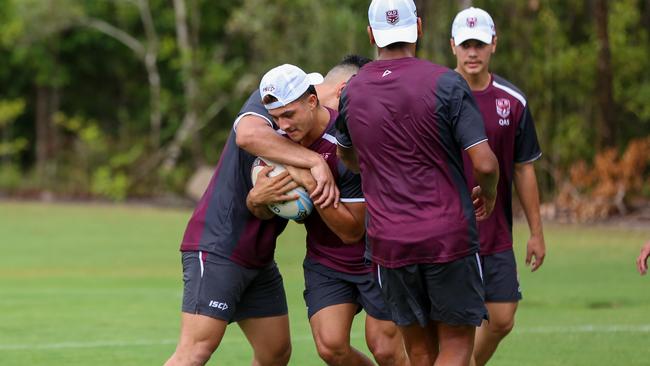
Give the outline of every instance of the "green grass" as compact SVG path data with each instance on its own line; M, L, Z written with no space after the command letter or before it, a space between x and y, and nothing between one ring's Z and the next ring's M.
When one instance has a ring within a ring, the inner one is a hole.
M89 205L58 205L0 202L0 365L161 365L173 351L178 335L182 283L178 245L190 212L185 210L157 209L144 207ZM520 273L524 299L519 308L515 331L503 342L491 365L647 365L650 361L650 280L635 273L634 262L640 246L650 235L650 230L547 225L548 259L539 272L532 274L521 264ZM304 253L304 234L301 227L291 224L280 240L276 256L287 287L293 343L292 365L321 365L312 342L303 302L301 264ZM210 364L245 365L250 363L251 351L240 330L234 325L229 328L222 344ZM523 263L525 224L517 223L516 248L519 263ZM367 353L362 337L362 319L358 315L353 331L353 343Z

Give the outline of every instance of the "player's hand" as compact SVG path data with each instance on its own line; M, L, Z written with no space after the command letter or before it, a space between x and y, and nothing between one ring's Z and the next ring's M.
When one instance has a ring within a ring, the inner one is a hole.
M295 182L300 186L304 187L308 192L315 190L317 184L315 180L310 172L310 170L296 167L292 166L285 166L293 180Z
M269 177L268 174L275 168L272 166L264 166L257 176L257 180L255 185L249 194L249 198L252 203L256 205L268 205L268 204L293 200L298 198L298 194L286 194L298 186L297 182L294 182L288 171L284 171L273 177Z
M477 221L482 221L488 218L489 214L487 209L486 202L487 201L482 194L482 190L480 186L477 186L472 189L471 197L475 212L475 216Z
M316 188L311 192L310 196L314 203L322 208L325 208L331 204L338 208L339 195L339 191L327 162L321 157L320 157L317 164L309 169L316 182Z
M545 258L546 252L544 237L541 235L534 235L529 238L527 245L526 261L525 259L526 265L531 267L531 272L536 271L543 263Z
M648 267L647 262L648 258L650 255L650 241L648 241L642 248L640 253L637 259L637 268L639 272L641 275L645 275L647 273Z

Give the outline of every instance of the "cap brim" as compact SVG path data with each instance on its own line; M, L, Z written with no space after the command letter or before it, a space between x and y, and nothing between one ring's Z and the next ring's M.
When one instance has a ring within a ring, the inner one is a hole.
M457 46L468 40L472 39L480 41L487 44L491 44L493 35L489 33L475 30L460 30L454 38L454 42Z
M417 23L403 28L395 28L386 30L372 29L373 36L375 40L376 45L383 48L393 43L401 42L412 43L416 43L418 35L418 29Z
M306 75L306 78L309 83L309 85L316 85L320 84L324 82L324 78L320 73L314 72L315 73L310 73Z

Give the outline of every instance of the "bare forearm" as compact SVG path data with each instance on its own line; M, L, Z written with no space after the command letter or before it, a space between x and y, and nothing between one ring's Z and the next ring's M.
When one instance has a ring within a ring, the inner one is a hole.
M320 206L316 206L316 210L329 229L333 231L345 244L356 244L362 239L365 232L364 220L365 214L365 203L345 203L335 206L331 205L325 208L321 208ZM315 182L311 182L306 184L306 188L310 193L315 187Z
M252 214L258 218L262 220L266 220L270 219L275 215L268 209L267 205L257 203L253 197L251 197L250 191L246 199L246 203L247 207Z
M521 204L526 216L531 235L538 236L543 236L542 222L540 212L539 194L537 181L535 171L533 165L529 163L530 164L521 164L515 165L514 180L514 184Z
M337 147L337 155L348 169L356 173L359 173L360 169L356 152L353 148L346 148L339 145Z
M482 191L482 195L488 199L495 200L497 193L497 184L499 180L499 173L498 169L494 171L489 173L481 171L474 169L474 176L476 180Z
M257 156L261 156L285 165L290 165L309 169L317 165L320 155L290 140L279 135L264 121L257 117L251 116L245 116L239 123L237 130L236 142L238 146L253 155Z

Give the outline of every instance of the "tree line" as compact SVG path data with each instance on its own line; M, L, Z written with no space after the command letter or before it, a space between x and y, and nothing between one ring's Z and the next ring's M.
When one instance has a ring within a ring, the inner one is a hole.
M197 166L215 164L239 107L267 69L282 63L294 63L308 70L325 72L347 53L375 56L366 36L367 0L218 0L0 0L0 192L16 195L47 191L63 196L108 198L149 197L182 190L185 183ZM561 190L562 181L572 183L570 171L579 162L590 171L596 169L596 157L609 150L621 158L631 142L650 135L650 40L650 0L448 0L434 1L418 0L418 11L423 20L424 34L418 45L419 56L451 67L455 66L449 43L451 23L458 10L471 5L488 10L497 24L498 46L492 62L493 71L517 84L528 97L545 155L538 167L546 200L552 200ZM650 197L649 162L637 164L642 183L636 193Z

